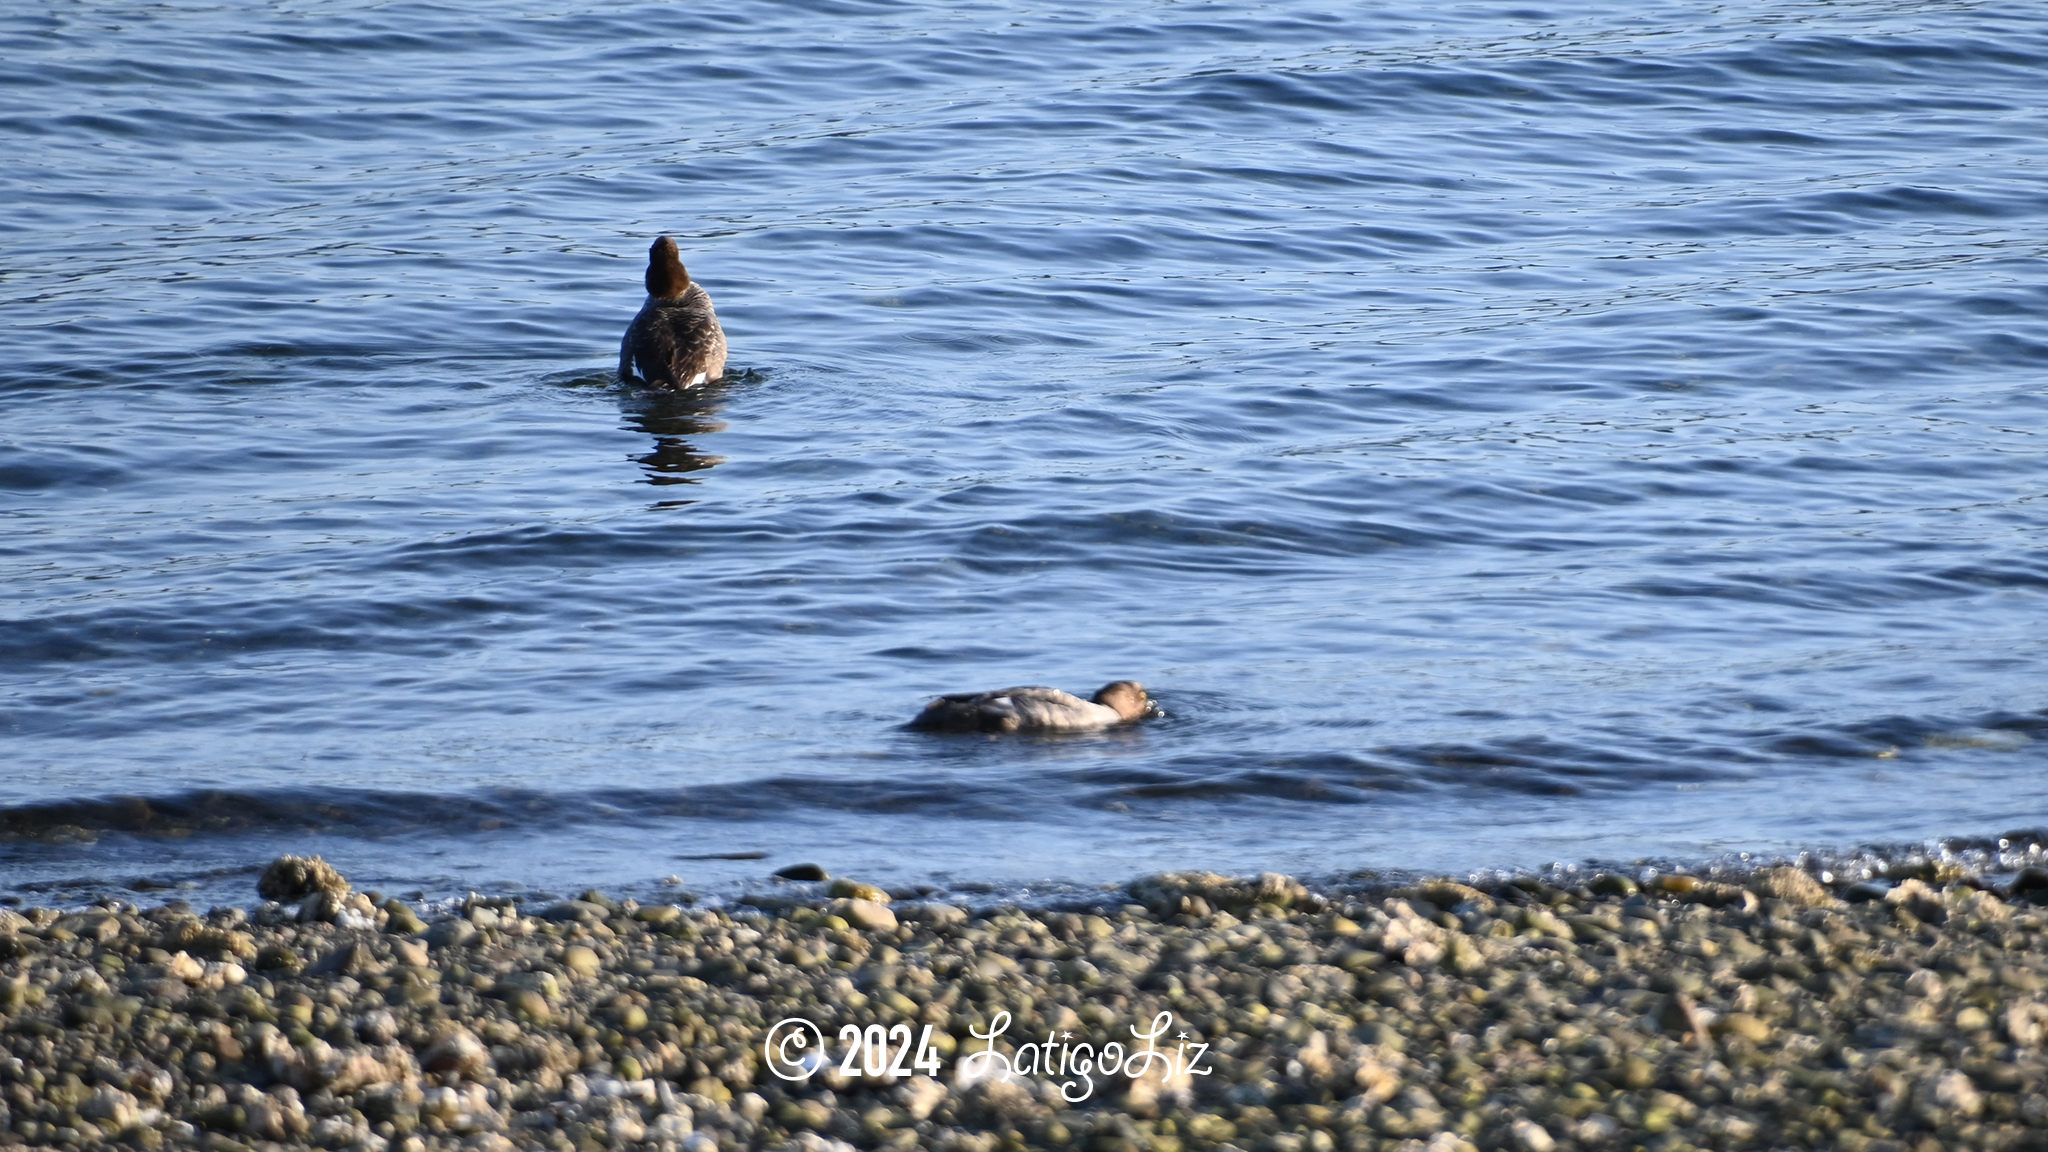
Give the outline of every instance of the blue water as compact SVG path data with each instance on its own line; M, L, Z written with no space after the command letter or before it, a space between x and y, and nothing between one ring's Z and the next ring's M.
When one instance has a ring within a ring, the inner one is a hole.
M397 889L632 887L673 874L692 892L735 891L798 859L883 882L961 889L1111 882L1163 867L1452 870L1965 840L2048 825L2048 24L2027 3L1618 0L1554 4L710 2L636 7L279 1L264 5L56 3L0 13L0 441L0 882L41 900L129 885L247 902L251 869L281 850L324 852L361 884ZM725 320L736 378L688 398L622 391L612 371L652 236L672 233ZM1141 729L1059 740L934 737L897 728L934 692L1040 682L1085 692L1123 676L1145 681L1170 715Z

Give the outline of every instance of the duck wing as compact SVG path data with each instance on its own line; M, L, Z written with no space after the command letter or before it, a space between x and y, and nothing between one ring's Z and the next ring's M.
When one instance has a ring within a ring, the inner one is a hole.
M1083 731L1106 727L1121 721L1121 716L1112 708L1056 689L1035 687L1012 690L1008 697L1008 713L1015 718L1015 726L1002 729L1008 731Z

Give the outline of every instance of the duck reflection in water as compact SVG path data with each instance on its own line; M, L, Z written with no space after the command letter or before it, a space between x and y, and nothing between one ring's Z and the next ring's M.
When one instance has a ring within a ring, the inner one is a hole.
M691 475L726 462L724 457L701 451L689 438L723 431L728 425L715 417L720 409L721 389L714 384L683 392L661 390L631 391L621 396L621 406L628 425L652 436L656 442L652 452L634 458L646 471L646 483L668 485L697 483Z

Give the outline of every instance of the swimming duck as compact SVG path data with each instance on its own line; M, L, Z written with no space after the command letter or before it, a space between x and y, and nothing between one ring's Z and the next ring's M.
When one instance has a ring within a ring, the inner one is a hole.
M728 349L708 292L689 278L674 240L662 235L651 246L645 280L648 298L628 328L620 347L619 377L626 383L646 382L653 385L681 389L717 380L722 376Z
M1069 732L1095 730L1159 715L1159 711L1138 682L1122 680L1105 685L1090 701L1053 688L1037 686L1017 687L996 691L942 696L930 702L907 727L922 730L999 732Z

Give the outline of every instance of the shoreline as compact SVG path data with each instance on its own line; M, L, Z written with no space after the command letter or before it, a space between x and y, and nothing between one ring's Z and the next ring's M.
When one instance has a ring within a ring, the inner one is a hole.
M325 864L283 858L264 875L265 906L200 913L180 903L0 913L0 1140L40 1145L248 1149L270 1144L410 1152L449 1148L648 1148L662 1152L797 1148L1392 1150L1825 1147L1858 1150L2048 1147L2047 872L2027 868L1999 889L1948 865L1904 861L1878 880L1832 880L1786 865L1725 877L1520 876L1479 887L1441 878L1382 888L1309 888L1286 877L1173 873L1130 882L1094 910L961 907L908 901L844 878L779 893L772 906L694 909L586 896L541 906L475 896L439 915L351 891ZM815 1040L763 1050L773 1028L798 1019L818 1027ZM830 1063L790 1065L823 1040Z

